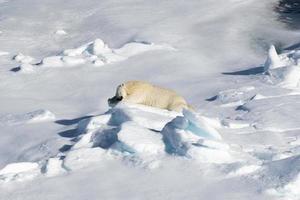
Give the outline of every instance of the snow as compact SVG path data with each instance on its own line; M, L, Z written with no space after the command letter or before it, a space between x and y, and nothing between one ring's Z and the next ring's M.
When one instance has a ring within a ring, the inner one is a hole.
M54 34L59 35L67 35L68 33L64 30L60 29L54 32L56 33Z
M128 104L121 104L101 115L78 121L77 131L78 135L70 149L49 158L36 161L44 164L39 168L37 163L28 164L16 163L8 164L1 172L7 181L12 181L15 179L7 177L13 176L17 176L25 170L25 172L39 169L45 177L52 177L61 175L67 172L74 171L88 167L92 165L100 165L104 160L108 160L116 158L145 168L154 169L160 166L163 158L166 157L165 151L170 145L174 148L178 146L189 146L190 150L189 154L184 154L178 153L178 155L189 158L191 155L196 158L201 162L212 162L216 163L227 162L230 156L227 152L229 148L227 145L220 142L221 137L217 131L213 128L202 118L187 110L183 111L183 116L177 116L168 123L166 122L160 133L154 129L157 128L155 121L167 116L172 118L175 112L145 106ZM36 122L47 118L52 113L37 111L26 115L33 116L28 123ZM157 116L149 123L144 124L145 119L151 120L153 113ZM187 131L177 138L180 130ZM173 153L180 152L181 149L175 149ZM174 140L180 143L175 145ZM36 115L41 113L45 116ZM189 138L188 135L195 135ZM174 154L167 150L167 153ZM194 145L198 147L190 147ZM17 175L9 175L13 173Z
M229 151L229 145L221 143L221 135L212 127L200 116L196 118L195 114L185 109L183 113L184 116L179 116L174 119L166 125L162 131L163 138L166 145L166 151L171 154L175 154L198 160L201 162L208 162L217 163L232 162L232 160Z
M61 159L57 158L49 158L47 162L47 164L45 170L45 176L50 177L52 177L64 174L65 172L66 174L66 170L62 167L63 163L63 161Z
M4 51L0 51L0 56L4 56L9 55L9 52Z
M267 71L271 69L273 69L278 68L283 66L281 65L285 65L281 62L281 60L277 53L276 49L274 45L271 45L268 52L268 56L266 61L264 65L264 70Z
M6 182L14 180L20 181L32 179L40 174L40 172L39 167L37 163L23 162L19 163L15 163L9 164L0 171L0 183Z
M103 40L98 38L93 41L73 49L67 49L63 51L62 55L57 55L43 58L40 63L34 65L37 67L26 65L21 65L20 68L21 72L32 72L36 69L46 67L71 67L81 65L90 62L96 66L101 66L107 64L116 62L120 62L132 56L143 53L148 51L159 50L175 50L167 45L156 45L151 43L147 43L131 42L126 44L122 47L118 49L113 49L109 48L107 44L105 44ZM18 54L13 58L18 62L25 64L31 63L35 60L32 57L23 55L24 54Z
M18 53L20 54L15 55L13 59L17 62L22 63L27 63L25 64L32 63L34 60L32 57L21 54L23 53Z
M295 89L300 87L300 69L298 60L299 58L299 52L298 50L290 51L284 53L280 55L278 55L274 46L272 45L270 48L268 57L266 62L264 66L265 73L267 74L270 82L278 85L285 88Z
M103 159L103 155L105 152L103 149L99 148L82 148L84 149L80 149L74 150L69 152L63 162L64 167L69 170L76 170L81 169L88 166L93 165L96 163L100 164Z
M34 111L23 114L13 115L8 115L0 116L0 123L9 124L15 124L32 123L36 123L46 121L52 121L55 119L55 115L49 111L48 110L40 109L35 111Z
M196 199L204 197L210 199L274 199L293 200L299 199L299 143L300 75L299 26L293 23L293 29L281 20L283 16L293 17L298 14L279 12L276 8L278 1L240 0L145 1L127 0L122 1L72 0L72 2L59 0L26 0L0 1L0 92L0 199L22 199L26 200L47 199ZM117 85L128 80L143 80L175 91L182 96L195 108L195 112L187 111L180 113L139 105L121 104L114 108L108 108L107 99L114 94Z

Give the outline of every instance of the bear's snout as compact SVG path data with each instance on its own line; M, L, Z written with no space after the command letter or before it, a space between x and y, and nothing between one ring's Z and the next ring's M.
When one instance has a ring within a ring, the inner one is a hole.
M121 96L117 97L119 96L115 96L113 97L108 99L108 104L110 107L114 107L118 102L122 101L123 97Z

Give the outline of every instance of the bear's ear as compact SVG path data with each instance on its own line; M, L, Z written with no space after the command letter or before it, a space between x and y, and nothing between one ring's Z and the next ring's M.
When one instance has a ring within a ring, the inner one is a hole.
M116 96L121 97L123 98L127 96L125 86L125 84L122 84L117 87Z

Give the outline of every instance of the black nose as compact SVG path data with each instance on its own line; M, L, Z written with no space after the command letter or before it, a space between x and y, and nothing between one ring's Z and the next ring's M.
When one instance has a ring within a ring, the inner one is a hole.
M113 97L108 99L108 102L109 106L113 107L114 106L121 101L122 101L123 97L121 96L119 97L115 96Z
M121 101L123 98L123 96L118 97L116 99L117 101Z

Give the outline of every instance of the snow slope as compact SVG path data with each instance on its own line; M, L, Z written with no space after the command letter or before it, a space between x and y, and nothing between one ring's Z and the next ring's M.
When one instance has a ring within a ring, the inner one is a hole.
M291 30L279 20L280 16L273 9L279 1L240 0L150 1L128 0L121 1L73 0L8 0L0 2L0 137L0 199L125 199L299 199L299 155L300 151L299 124L299 51L297 47L300 35L298 30ZM113 95L118 84L131 79L144 80L175 90L197 109L195 114L188 111L178 113L136 105L120 105L114 109L108 108L107 99Z

